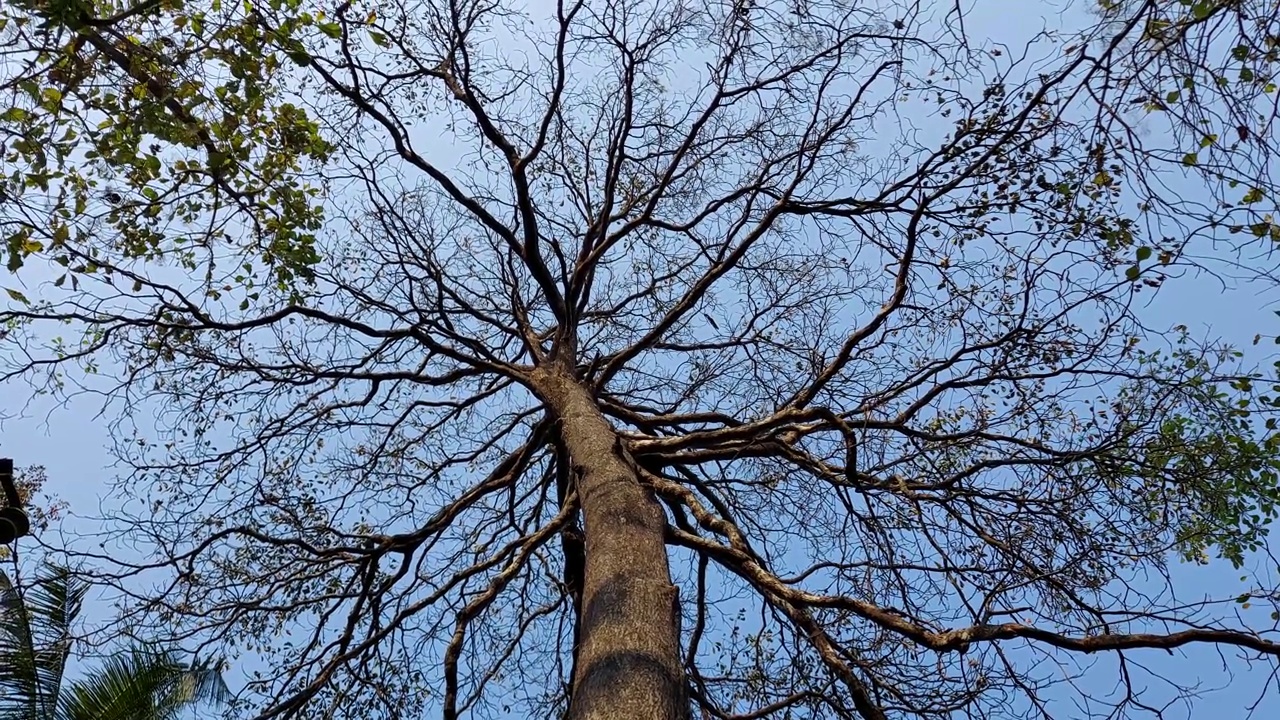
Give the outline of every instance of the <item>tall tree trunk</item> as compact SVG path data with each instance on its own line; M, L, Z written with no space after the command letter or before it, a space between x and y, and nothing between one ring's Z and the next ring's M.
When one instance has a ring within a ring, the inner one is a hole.
M583 518L585 565L577 655L569 714L570 720L686 720L688 713L685 679L679 648L678 590L671 582L664 536L664 516L657 502L640 483L637 467L622 445L615 430L598 409L590 392L565 368L553 366L538 370L533 379L536 389L560 421L559 431L571 462Z

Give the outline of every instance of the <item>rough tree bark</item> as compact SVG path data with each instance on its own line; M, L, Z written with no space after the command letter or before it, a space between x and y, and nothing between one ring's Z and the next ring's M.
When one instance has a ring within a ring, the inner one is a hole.
M683 720L688 717L688 704L679 647L678 589L672 584L664 540L664 516L654 497L640 483L637 467L613 428L598 409L589 389L565 365L557 363L534 372L534 386L559 421L559 431L570 459L583 518L585 566L577 651L568 718L572 720L632 719Z

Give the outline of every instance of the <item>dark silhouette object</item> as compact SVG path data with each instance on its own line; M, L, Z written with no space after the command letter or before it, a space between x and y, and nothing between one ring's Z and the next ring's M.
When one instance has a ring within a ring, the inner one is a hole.
M30 529L30 522L28 516L22 508L22 503L15 484L13 473L13 460L8 458L0 458L0 481L6 500L6 506L0 509L0 544L6 544L26 535Z

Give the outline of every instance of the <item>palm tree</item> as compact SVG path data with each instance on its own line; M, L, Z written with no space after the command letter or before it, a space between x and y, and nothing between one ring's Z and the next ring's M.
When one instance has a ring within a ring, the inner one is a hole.
M203 702L222 702L230 695L218 671L208 663L187 664L173 651L152 649L138 643L112 657L83 680L67 681L65 671L72 644L71 628L80 611L88 586L68 568L47 564L39 569L34 583L24 590L15 585L6 574L0 571L0 720L175 720L183 710Z

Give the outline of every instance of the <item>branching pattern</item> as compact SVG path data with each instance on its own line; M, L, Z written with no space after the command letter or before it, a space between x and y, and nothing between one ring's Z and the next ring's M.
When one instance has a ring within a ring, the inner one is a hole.
M16 266L54 273L4 312L5 377L57 394L103 393L124 473L120 520L147 557L88 551L128 600L121 621L188 643L260 656L264 666L240 696L259 718L600 717L598 640L636 597L648 613L671 611L677 639L633 637L634 650L677 660L652 672L681 713L706 718L1055 717L1053 703L1104 653L1120 690L1076 707L1070 717L1162 716L1194 688L1151 689L1140 651L1206 644L1276 667L1280 636L1264 610L1280 608L1280 590L1262 577L1249 615L1230 624L1238 598L1184 598L1167 565L1258 553L1277 501L1276 443L1256 421L1266 407L1229 348L1143 323L1142 300L1240 239L1280 235L1259 204L1271 194L1274 100L1263 68L1280 32L1266 2L1108 2L1076 32L1039 33L1015 49L983 40L963 4L787 0L569 0L523 5L496 0L213 3L197 11L165 0L130 9L108 3L29 3L12 12L58 20L0 28L11 109L0 126L6 172L0 216ZM169 124L128 139L137 163L111 159L100 118L133 102ZM1253 68L1247 87L1202 82L1242 63ZM634 551L635 586L598 569ZM39 135L71 117L84 127L61 147ZM58 98L23 99L32 77L58 86ZM1207 98L1176 98L1166 83L1186 77ZM260 58L256 76L231 40ZM1227 39L1257 41L1240 59ZM110 107L102 91L133 88Z

